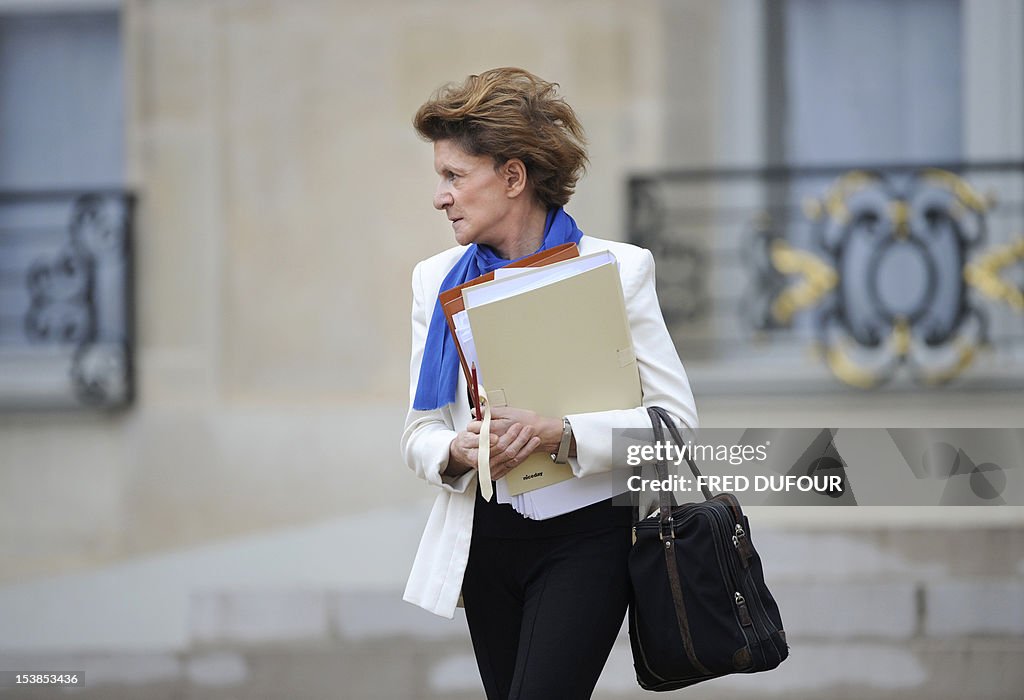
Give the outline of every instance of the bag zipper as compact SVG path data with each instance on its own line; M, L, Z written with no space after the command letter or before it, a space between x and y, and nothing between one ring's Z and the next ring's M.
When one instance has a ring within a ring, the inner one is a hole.
M750 638L747 633L748 626L756 638L757 632L752 620L744 597L741 592L741 585L735 569L735 552L727 545L722 542L718 528L712 523L712 531L716 546L719 552L719 566L727 581L731 585L733 596L732 605L735 619L739 624L740 631L744 638L745 646L750 649ZM720 523L726 523L731 524L731 520L718 508L712 508L712 517ZM727 560L725 564L721 561L723 557Z
M764 634L764 641L770 641L775 646L772 636L777 630L771 619L767 614L758 595L754 595L751 605L755 606L759 614L755 616L750 615L750 609L745 610L739 614L748 616L751 621L751 628L760 643L762 631ZM736 570L736 560L729 558L730 567L737 573L737 593L739 593L744 604L743 608L750 608L746 603L746 597L739 591L742 589L752 593L756 593L756 586L753 581L752 572L748 566L743 573ZM736 522L716 510L716 514L721 518L724 523L742 528L741 522ZM734 551L738 560L740 555L737 547ZM725 501L730 499L721 499Z

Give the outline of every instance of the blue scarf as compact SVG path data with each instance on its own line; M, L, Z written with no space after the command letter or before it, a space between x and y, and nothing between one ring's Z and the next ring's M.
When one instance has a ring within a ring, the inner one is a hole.
M413 407L417 410L430 410L454 402L460 365L454 340L448 327L439 298L435 304L428 331ZM472 244L446 276L440 287L440 293L515 261L501 259L493 249L485 245ZM543 243L537 252L570 242L579 243L583 235L574 220L560 207L549 211L546 219Z

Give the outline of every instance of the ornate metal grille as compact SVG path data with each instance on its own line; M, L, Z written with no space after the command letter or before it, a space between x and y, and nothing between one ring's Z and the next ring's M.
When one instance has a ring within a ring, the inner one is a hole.
M672 172L633 177L629 184L629 239L652 250L658 262L659 297L676 344L704 392L834 390L836 382L863 389L920 389L955 382L964 388L1024 388L1024 162L1000 163L713 170Z
M113 408L128 406L133 398L133 353L131 244L134 197L121 191L55 192L0 192L0 409L88 407Z

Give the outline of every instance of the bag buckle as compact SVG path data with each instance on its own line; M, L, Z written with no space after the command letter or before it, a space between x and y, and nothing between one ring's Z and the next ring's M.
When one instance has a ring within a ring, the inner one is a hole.
M659 537L663 542L666 538L666 525L668 526L667 535L668 539L674 539L674 522L672 517L670 514L667 519L659 522Z

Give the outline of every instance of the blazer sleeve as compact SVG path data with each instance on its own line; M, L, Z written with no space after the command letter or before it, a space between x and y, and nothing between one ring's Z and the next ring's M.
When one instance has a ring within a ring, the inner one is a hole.
M429 322L436 294L432 295L423 287L422 261L415 268L413 274L412 338L409 407L401 440L401 449L406 465L427 482L450 492L465 492L476 475L476 470L471 470L457 477L444 476L440 474L448 464L450 443L457 436L449 405L427 411L414 410L413 404L422 361Z
M682 430L698 428L696 406L686 373L667 329L656 294L653 256L647 249L640 249L637 257L638 275L628 275L630 283L623 288L626 307L642 388L642 406L633 409L574 414L566 416L571 424L576 443L577 455L569 460L576 477L583 477L612 469L612 429L649 429L651 424L646 410L647 406L662 406L674 417Z

